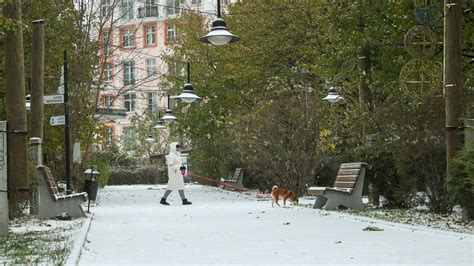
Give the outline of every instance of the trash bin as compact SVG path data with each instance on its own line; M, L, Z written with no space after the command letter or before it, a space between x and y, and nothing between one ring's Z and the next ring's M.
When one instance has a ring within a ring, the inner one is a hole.
M85 180L84 185L83 191L86 192L87 192L89 200L91 200L95 201L97 197L98 187L98 182L94 180Z

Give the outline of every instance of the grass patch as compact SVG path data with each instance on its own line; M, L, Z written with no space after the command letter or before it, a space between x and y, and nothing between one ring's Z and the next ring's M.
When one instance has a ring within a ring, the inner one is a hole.
M58 264L64 264L66 261L72 247L74 240L75 233L81 225L80 223L74 223L66 226L39 230L35 230L23 232L12 232L6 237L0 237L0 264Z
M465 233L472 234L472 228L469 222L463 221L460 216L452 215L445 215L428 212L416 211L417 210L391 209L369 209L365 211L352 210L348 209L349 210L338 210L339 212L382 220L393 222L438 229L461 233Z

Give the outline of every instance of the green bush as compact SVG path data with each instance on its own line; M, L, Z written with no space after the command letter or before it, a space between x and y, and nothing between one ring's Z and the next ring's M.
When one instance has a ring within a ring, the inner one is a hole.
M451 202L454 204L459 204L467 213L469 219L474 219L474 142L465 146L456 156L453 160L453 165L452 174L448 178L448 188Z
M85 180L89 179L91 177L82 173L92 165L96 166L98 171L100 172L100 175L94 177L96 181L98 181L100 186L102 187L109 184L110 171L115 167L125 167L134 168L137 163L137 160L120 152L118 146L114 144L115 145L108 146L106 150L92 153L89 158L86 159L82 165L83 169L76 168L74 175L79 183L79 187L81 187Z
M405 176L401 176L398 174L398 170L395 164L396 159L395 159L393 154L385 149L383 144L371 147L365 146L360 146L355 149L354 161L362 161L368 164L365 178L364 191L368 191L368 187L369 183L372 183L376 191L385 198L386 202L385 205L389 207L400 207L404 208L409 207L411 198L412 198L416 191L416 187L414 184L414 180Z
M154 166L146 166L134 169L128 168L115 169L110 171L110 177L109 175L108 185L120 185L143 184L162 184L167 182L167 175L166 168L162 167Z
M430 210L437 213L447 213L451 211L452 206L449 202L446 181L446 160L444 143L438 140L433 141L426 137L420 138L416 142L410 143L401 143L396 150L395 164L397 168L397 172L400 177L400 183L405 185L405 189L420 192L426 193L427 200L426 203ZM420 203L414 196L408 198L409 202L407 207L412 207ZM426 201L422 200L423 204Z

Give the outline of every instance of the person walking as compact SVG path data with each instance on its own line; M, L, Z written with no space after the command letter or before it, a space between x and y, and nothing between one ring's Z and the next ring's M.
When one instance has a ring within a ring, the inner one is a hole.
M167 189L161 199L160 204L166 205L170 205L166 200L170 193L175 190L178 190L180 196L182 200L182 205L189 205L193 203L189 201L185 198L184 189L184 182L180 172L180 168L182 167L182 163L180 158L181 146L176 142L171 142L170 145L170 150L169 154L165 156L166 158L166 162L168 169L168 180Z

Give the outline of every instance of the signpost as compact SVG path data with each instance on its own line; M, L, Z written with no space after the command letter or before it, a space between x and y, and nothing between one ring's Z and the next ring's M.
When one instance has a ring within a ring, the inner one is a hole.
M68 68L67 53L65 50L63 54L64 61L61 70L60 84L56 95L45 95L43 100L43 104L64 104L64 115L58 116L54 116L50 118L50 125L52 126L65 125L65 144L66 178L67 187L65 192L69 195L72 191L71 166L71 153L69 119L68 92Z
M64 66L65 65L61 66L61 70L60 85L58 87L57 93L60 94L64 94Z
M8 234L9 217L8 196L7 173L7 121L0 121L0 237Z
M64 54L63 71L63 78L64 84L63 82L64 94L64 101L65 133L65 139L66 175L66 181L67 185L66 194L72 194L72 188L71 165L71 153L70 148L71 150L70 138L69 115L68 92L68 67L67 52L65 49Z
M58 95L45 95L43 98L43 104L63 104L64 102L64 95L60 94Z
M52 126L65 125L65 116L63 115L61 116L52 116L50 119L50 125Z

